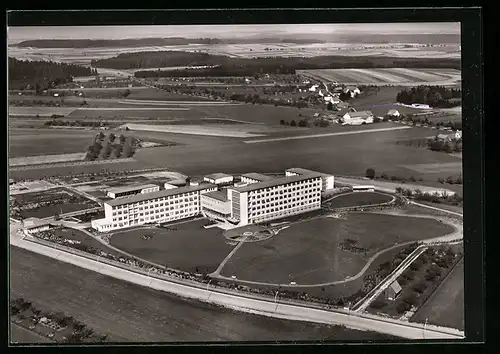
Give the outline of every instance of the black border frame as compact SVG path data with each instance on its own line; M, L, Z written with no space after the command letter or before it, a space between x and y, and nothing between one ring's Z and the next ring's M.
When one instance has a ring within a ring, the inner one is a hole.
M391 9L385 8L357 9L230 9L192 10L67 10L63 11L47 10L40 11L32 10L8 12L6 18L8 26L73 25L143 25L221 24L327 23L437 22L461 22L462 46L463 111L464 140L467 148L464 152L463 170L464 182L464 220L466 236L464 240L465 266L465 325L466 339L460 343L480 343L485 341L485 280L484 263L485 247L484 218L485 208L484 161L483 52L482 9L478 7L457 8L403 8ZM296 343L307 345L294 347L301 351L307 347L315 350L320 349L314 342ZM250 343L248 350L260 344L270 345L274 343ZM289 348L288 343L281 343L280 347ZM200 343L185 343L181 345L199 345ZM221 345L245 343L230 342ZM412 340L411 344L421 342ZM158 343L162 346L171 344ZM120 351L127 349L121 346ZM338 345L338 343L324 343Z

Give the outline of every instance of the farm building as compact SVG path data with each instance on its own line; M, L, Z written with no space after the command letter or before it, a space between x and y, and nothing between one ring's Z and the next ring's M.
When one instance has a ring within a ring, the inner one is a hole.
M334 176L329 174L319 173L320 174L322 179L322 191L330 190L334 188ZM286 170L285 171L285 176L290 176L305 175L314 173L318 173L318 172L313 171L301 168L290 168Z
M394 109L390 109L387 113L388 116L395 117L400 117L400 112L398 110Z
M318 87L318 85L314 85L308 89L310 90L308 91L312 92L316 92L316 90Z
M111 198L119 198L138 194L142 194L154 192L159 191L159 186L154 184L148 184L144 185L129 186L113 188L107 190L107 196Z
M455 132L450 134L438 134L436 137L437 140L447 141L451 141L458 140L462 138L462 133L459 129Z
M219 185L222 184L231 184L233 181L233 176L228 174L220 173L215 173L205 176L204 177L204 181L215 184Z
M374 117L372 112L370 111L361 111L357 112L348 112L344 114L342 118L344 126L345 125L354 125L369 124L374 122Z
M45 231L49 230L51 226L50 222L42 220L38 218L30 218L23 220L23 228L26 233L31 234L43 231Z
M400 285L396 279L385 291L385 295L388 300L392 301L396 299L400 294L402 290L401 286Z

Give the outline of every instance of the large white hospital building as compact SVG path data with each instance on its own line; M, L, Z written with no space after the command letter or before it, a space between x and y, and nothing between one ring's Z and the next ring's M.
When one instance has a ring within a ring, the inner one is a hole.
M292 168L285 171L285 176L275 177L254 173L241 175L241 182L233 185L222 187L212 183L192 183L188 186L183 187L169 186L164 190L119 198L104 202L105 212L105 218L92 221L92 227L102 232L106 232L148 223L162 223L200 215L216 220L229 222L237 226L241 226L268 221L320 209L322 192L334 188L334 181L333 176L313 171L297 168ZM205 180L215 181L213 175ZM223 180L223 185L230 181Z

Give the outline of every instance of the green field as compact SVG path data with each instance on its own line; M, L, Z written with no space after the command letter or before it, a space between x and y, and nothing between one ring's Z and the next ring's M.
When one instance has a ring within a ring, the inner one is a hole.
M411 321L423 323L427 319L430 324L445 326L464 330L464 261L461 260L420 308L411 319Z
M114 233L110 242L114 246L140 258L172 268L190 272L203 273L210 273L214 271L234 246L227 244L222 231L217 228L205 229L201 226L206 224L207 220L197 220L169 226L177 230L169 230L160 228L148 229L139 229ZM142 235L153 236L147 240L141 239Z
M96 134L96 131L89 131L62 129L19 129L13 128L8 131L9 139L9 157L37 156L61 154L70 153L85 152L89 145L91 145Z
M434 237L452 232L452 228L435 220L368 213L349 213L346 220L329 218L318 218L292 225L272 238L264 241L244 244L231 258L222 269L222 275L227 276L235 275L238 279L273 283L288 284L293 281L299 284L315 284L340 280L356 275L363 267L371 256L377 252L400 243ZM339 249L339 246L347 239L355 241L355 246L366 250L355 251ZM421 232L424 227L427 232Z
M11 246L10 253L10 289L12 297L22 297L33 302L35 307L47 311L61 311L83 322L100 334L108 334L111 342L162 342L185 341L241 341L332 340L374 340L391 339L387 336L370 332L358 331L337 327L292 321L288 321L253 315L239 313L194 301L181 299L169 294L145 288L108 277Z
M374 192L353 192L336 197L324 204L331 208L340 208L366 205L379 204L389 202L393 199L390 195L382 193Z

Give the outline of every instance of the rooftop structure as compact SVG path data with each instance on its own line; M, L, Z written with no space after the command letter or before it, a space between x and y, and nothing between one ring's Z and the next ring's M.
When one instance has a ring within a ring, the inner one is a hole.
M311 173L300 175L280 177L281 178L275 178L241 187L237 187L229 188L237 191L241 193L262 189L273 187L285 184L301 181L305 180L305 179L321 177L322 174L315 172L311 172Z
M208 192L203 195L220 201L224 202L228 201L227 190L221 190L223 191L218 191Z
M260 182L267 181L275 179L274 177L258 173L249 173L241 175L242 179L243 182L245 179L252 180Z
M151 188L158 187L156 184L146 184L142 185L135 185L119 187L115 187L107 189L107 192L116 193L116 194L134 191Z
M222 173L216 173L204 176L204 180L210 183L219 184L231 184L233 181L233 176L228 174Z
M197 186L188 186L165 190L149 193L144 194L140 194L128 197L106 201L105 204L112 206L127 205L125 204L135 203L152 199L175 195L178 194L201 190L216 186L212 184L207 183L205 184L201 184Z

